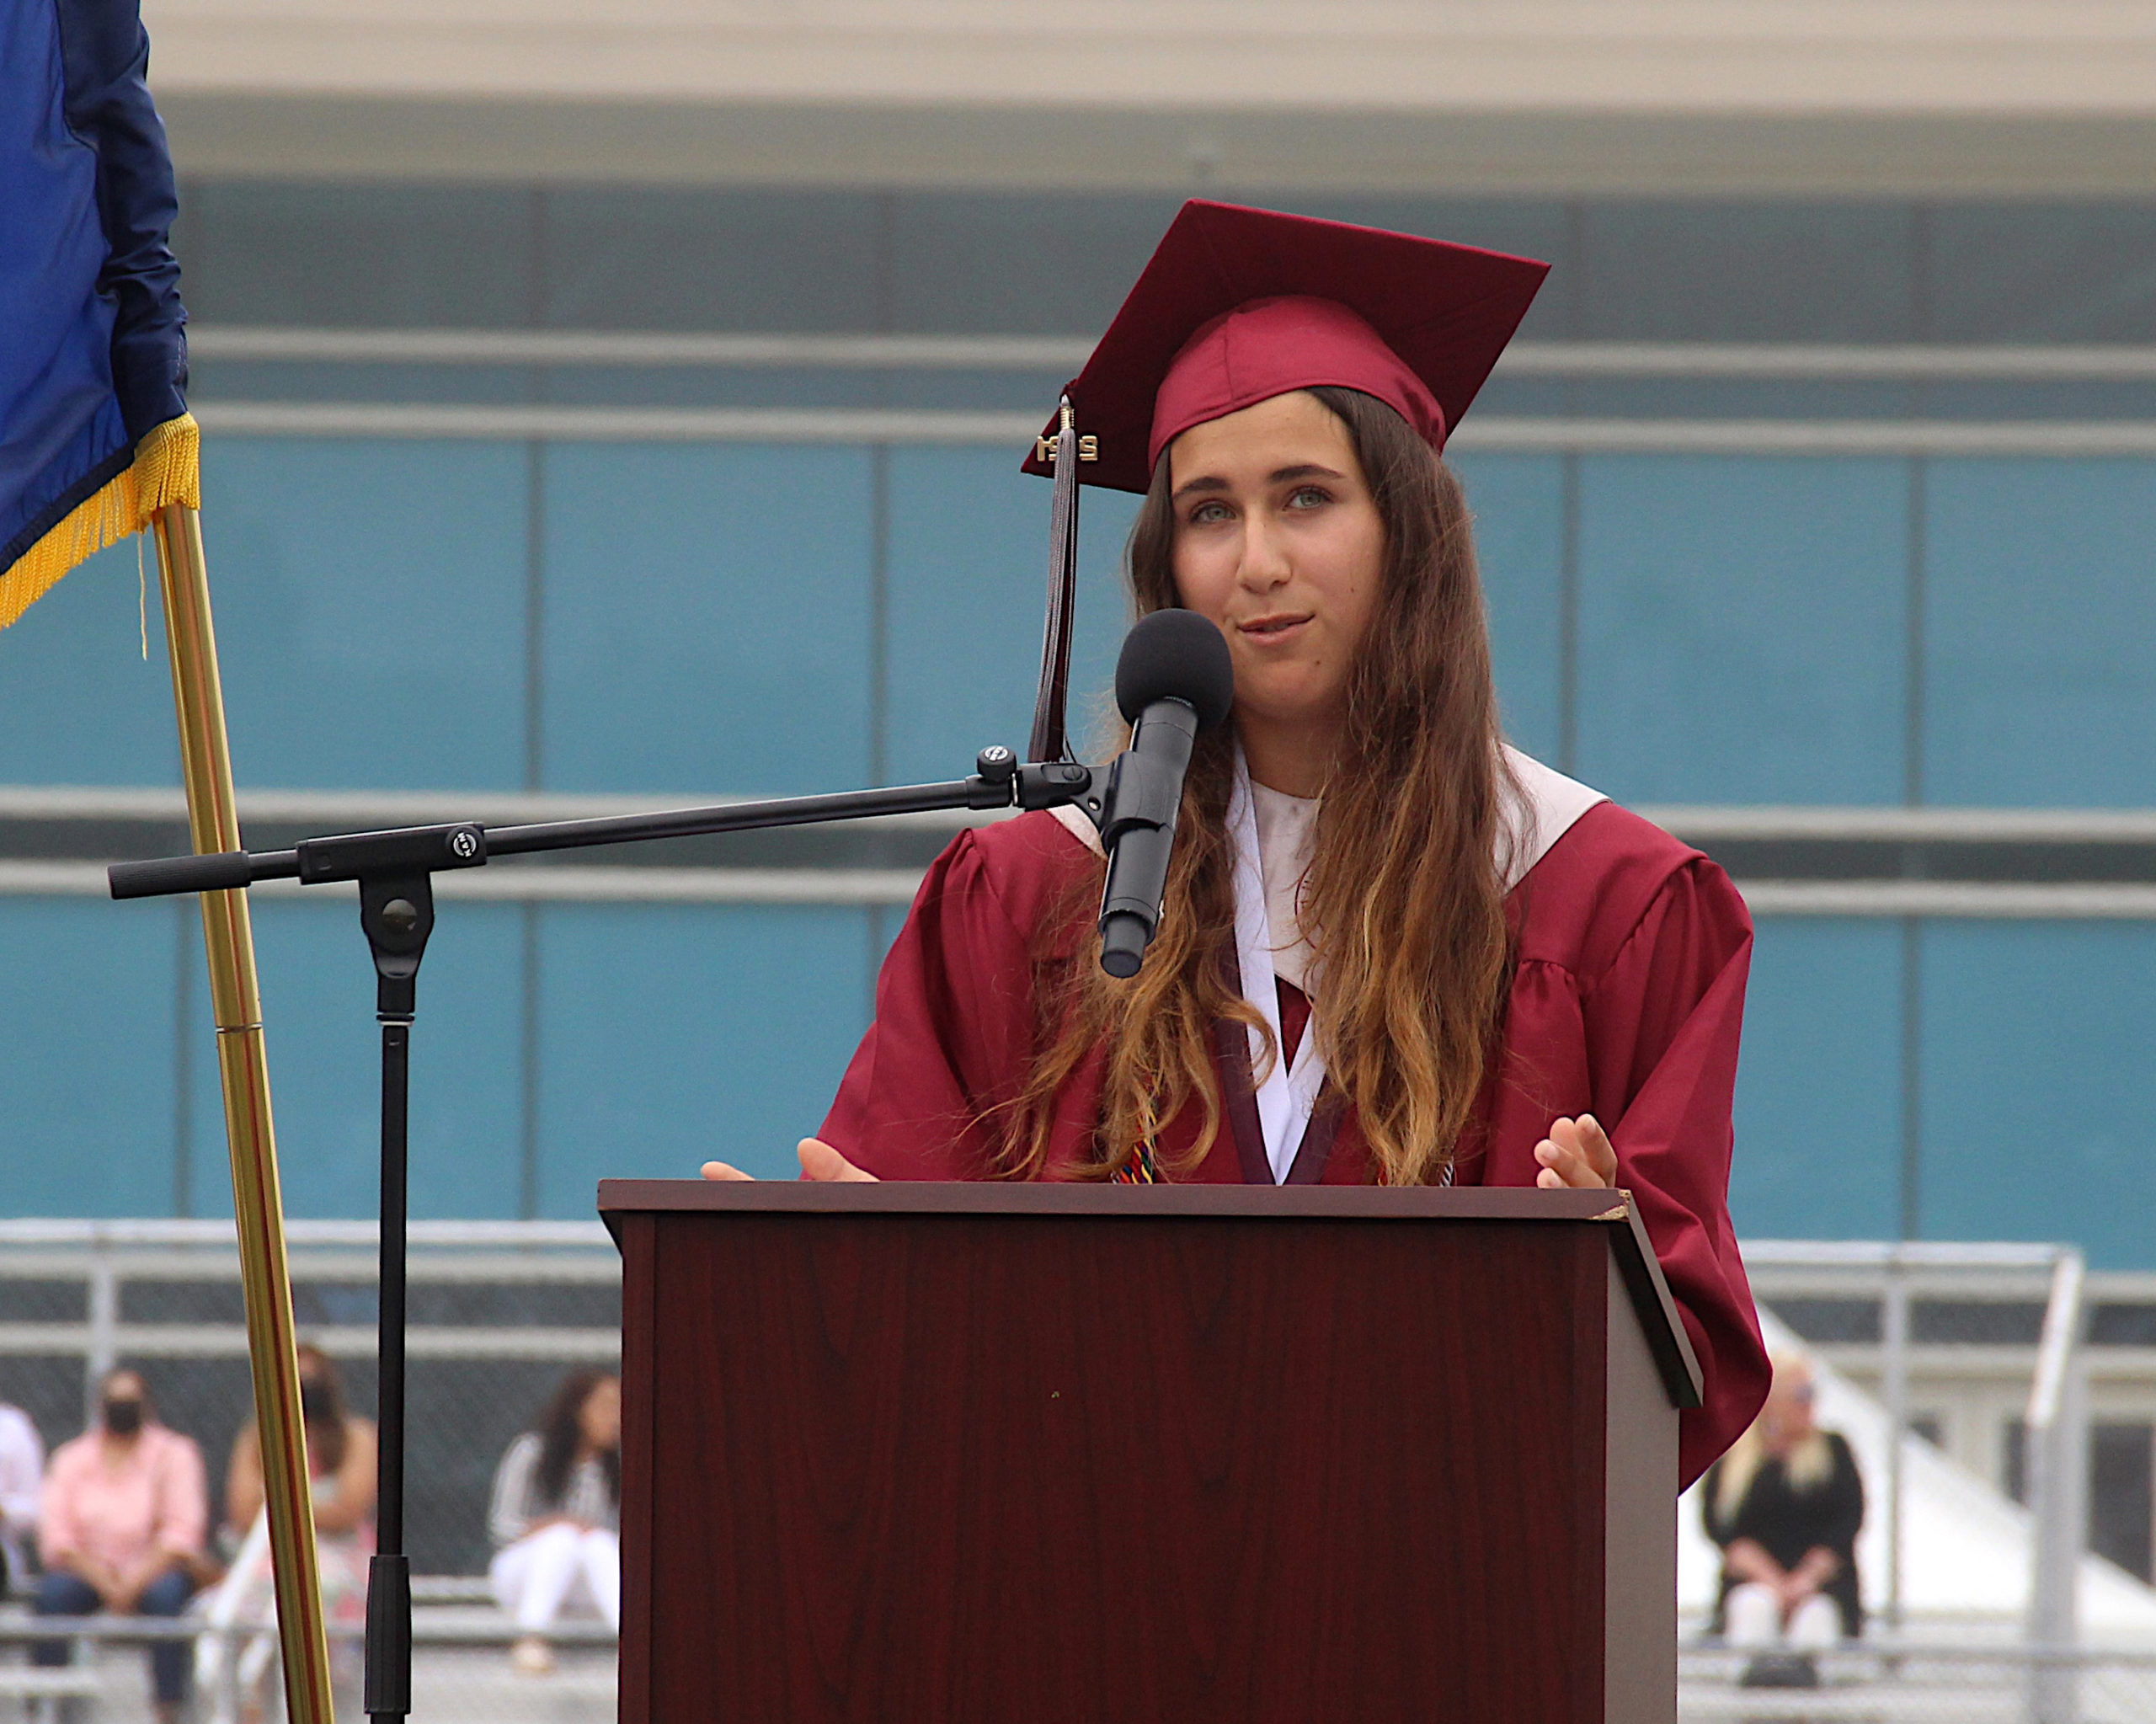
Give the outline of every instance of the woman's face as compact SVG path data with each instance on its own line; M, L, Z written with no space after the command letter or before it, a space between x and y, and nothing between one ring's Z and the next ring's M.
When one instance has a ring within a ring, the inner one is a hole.
M105 1379L101 1390L101 1420L106 1432L113 1437L132 1439L147 1420L147 1388L141 1378L131 1369L123 1369L111 1372Z
M1180 602L1219 626L1230 647L1238 721L1275 726L1336 722L1343 712L1348 677L1380 595L1385 547L1383 525L1344 424L1312 395L1296 391L1184 431L1170 447L1170 483L1174 518L1173 569Z
M1801 1366L1786 1365L1776 1370L1760 1418L1763 1438L1769 1454L1785 1454L1814 1430L1813 1415L1814 1386L1809 1372Z
M621 1433L621 1397L618 1380L608 1376L595 1384L584 1401L579 1414L579 1433L584 1444L595 1452L619 1447Z

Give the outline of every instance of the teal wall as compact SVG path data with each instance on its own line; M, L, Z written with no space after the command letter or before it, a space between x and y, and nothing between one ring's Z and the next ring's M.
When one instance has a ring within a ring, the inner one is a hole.
M774 793L958 775L985 741L1022 739L1038 648L1046 493L996 450L220 440L210 443L208 522L237 771L251 785ZM1465 456L1460 462L1476 513L1505 709L1515 736L1622 798L1646 801L2021 803L2156 803L2154 467L2140 462ZM1896 1229L1908 1110L1921 1144L1914 1210L1927 1235L2078 1238L2098 1262L2156 1267L2156 1170L2131 1133L2152 1059L2156 931L2121 924L1796 920L1761 926L1740 1089L1733 1212L1749 1235L1878 1236ZM445 915L426 969L414 1065L414 1212L447 1216L584 1214L598 1175L680 1173L711 1154L776 1173L820 1115L862 1022L889 916L862 909L457 905ZM214 1214L229 1203L190 910L21 897L0 900L0 992L12 1033L0 1134L12 1213ZM170 783L174 776L165 668L141 659L131 547L82 568L0 641L0 773L18 782ZM288 1200L294 1214L362 1214L373 1206L375 1039L364 952L347 905L280 901L256 910ZM1088 498L1079 687L1103 686L1124 614L1114 571L1130 499ZM1577 617L1574 677L1563 680L1559 618Z
M787 793L958 776L985 743L1023 741L1037 662L1049 497L1004 448L210 438L205 511L237 771L244 786L696 794ZM1475 514L1507 728L1529 750L1630 802L2156 807L2156 462L1469 453L1458 458ZM299 184L189 183L176 242L200 326L1067 334L1101 328L1175 205L1155 195ZM1733 1211L1748 1235L1965 1236L2073 1237L2100 1262L2156 1268L2156 1172L2128 1133L2149 1070L2147 926L1786 918L1761 926L1740 1088ZM414 1055L414 1207L433 1216L584 1215L599 1172L679 1173L712 1153L774 1173L820 1116L860 1026L893 912L851 908L456 904L427 960ZM1888 343L2156 342L2156 204L1433 200L1282 193L1256 200L1533 254L1556 265L1523 332L1550 339ZM229 1200L191 910L24 896L0 898L0 1154L6 1214L213 1214ZM135 547L79 569L0 640L0 783L169 786L178 776L154 593L143 661ZM196 399L1040 409L1061 373L267 364L203 350ZM257 909L287 1195L295 1214L358 1214L373 1208L375 1034L363 949L347 905L276 900ZM1582 419L2156 419L2156 388L2124 378L2064 384L1554 378L1498 375L1476 414ZM1074 719L1096 721L1125 611L1115 571L1132 499L1087 497Z

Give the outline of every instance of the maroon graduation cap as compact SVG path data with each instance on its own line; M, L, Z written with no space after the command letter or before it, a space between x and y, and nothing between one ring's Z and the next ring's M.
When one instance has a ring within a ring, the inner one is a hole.
M1182 430L1297 388L1331 385L1361 390L1390 403L1440 450L1487 376L1548 272L1547 264L1488 250L1323 220L1193 199L1183 205L1081 372L1067 389L1081 445L1081 482L1143 494L1159 453ZM1027 472L1053 476L1048 449L1060 425L1058 418L1024 465Z

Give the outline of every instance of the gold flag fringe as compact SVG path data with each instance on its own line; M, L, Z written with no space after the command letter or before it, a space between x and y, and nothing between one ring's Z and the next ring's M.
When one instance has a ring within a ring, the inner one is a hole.
M199 427L189 414L153 427L138 443L132 463L66 515L0 575L0 630L10 626L67 573L100 549L145 529L157 511L174 504L200 507Z

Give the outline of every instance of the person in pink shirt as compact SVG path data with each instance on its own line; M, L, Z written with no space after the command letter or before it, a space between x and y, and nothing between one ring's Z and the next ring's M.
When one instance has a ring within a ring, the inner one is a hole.
M99 1611L176 1618L195 1590L194 1567L203 1550L208 1516L205 1470L197 1444L158 1422L141 1374L124 1366L108 1374L101 1385L99 1425L58 1449L47 1466L39 1522L39 1545L44 1567L35 1607L40 1615L79 1616ZM161 1724L174 1724L184 1700L191 1652L186 1641L175 1640L153 1642L151 1656L156 1715ZM65 1663L66 1643L47 1641L33 1648L38 1664Z

